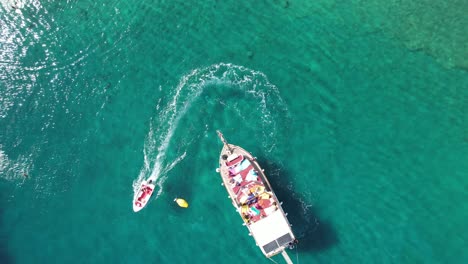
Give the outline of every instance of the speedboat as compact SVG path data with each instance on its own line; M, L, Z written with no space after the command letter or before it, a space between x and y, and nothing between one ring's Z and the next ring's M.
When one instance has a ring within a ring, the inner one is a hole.
M287 263L292 263L285 249L294 247L297 242L285 213L266 176L255 157L239 146L227 143L220 131L217 131L219 137L224 145L219 158L219 167L217 170L221 175L222 180L233 205L243 221L249 232L264 255L269 258L280 253L285 259Z
M138 191L134 197L133 202L133 208L134 212L137 212L144 208L148 202L155 188L155 186L152 180L146 181L148 180L143 180Z

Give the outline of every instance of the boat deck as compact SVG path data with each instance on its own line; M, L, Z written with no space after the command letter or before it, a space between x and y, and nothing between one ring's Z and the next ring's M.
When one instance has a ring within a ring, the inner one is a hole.
M263 173L252 156L238 147L236 147L236 152L229 155L221 168L224 182L229 189L231 198L235 201L237 208L240 208L240 212L243 219L246 224L249 225L258 221L272 214L278 209L277 202L271 190L266 183L265 185Z
M241 216L250 232L263 253L268 257L275 255L281 252L295 241L295 239L286 216L263 171L257 161L249 152L238 146L226 143L222 149L219 162L220 164L219 170L224 184L228 192L234 206Z

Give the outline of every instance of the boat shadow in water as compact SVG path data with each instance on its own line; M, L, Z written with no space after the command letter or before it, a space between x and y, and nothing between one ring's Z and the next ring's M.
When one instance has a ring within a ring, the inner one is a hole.
M273 162L259 157L258 160L264 170L271 185L278 199L283 202L282 206L292 227L294 233L299 242L297 246L297 251L310 252L317 252L327 250L339 243L338 236L331 222L320 218L318 210L312 206L308 205L301 196L300 194L294 192L293 187L291 187L288 180L290 177L285 169Z

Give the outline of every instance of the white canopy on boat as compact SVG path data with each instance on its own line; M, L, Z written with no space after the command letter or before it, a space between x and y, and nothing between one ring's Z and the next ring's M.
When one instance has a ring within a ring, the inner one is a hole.
M273 213L267 217L256 222L251 224L249 227L253 236L260 247L279 239L285 235L291 233L290 227L285 217L280 210L278 210Z

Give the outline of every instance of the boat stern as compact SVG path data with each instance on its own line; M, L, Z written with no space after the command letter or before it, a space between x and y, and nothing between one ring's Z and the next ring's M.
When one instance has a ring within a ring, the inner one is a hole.
M138 201L134 201L133 204L133 211L136 212L140 211L143 207Z
M281 210L277 210L276 212L265 218L257 222L250 225L250 230L258 245L266 257L271 257L279 253L285 249L293 245L296 240L289 224L285 216Z

